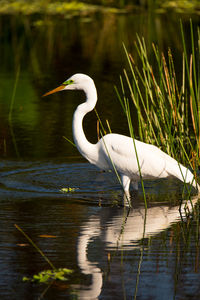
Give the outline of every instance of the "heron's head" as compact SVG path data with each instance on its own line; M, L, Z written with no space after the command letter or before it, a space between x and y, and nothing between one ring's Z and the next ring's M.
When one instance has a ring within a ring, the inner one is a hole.
M50 91L43 95L43 97L44 97L51 94L55 93L59 91L68 90L84 90L92 84L94 84L92 79L87 75L83 74L75 74L61 84L61 85L54 89Z

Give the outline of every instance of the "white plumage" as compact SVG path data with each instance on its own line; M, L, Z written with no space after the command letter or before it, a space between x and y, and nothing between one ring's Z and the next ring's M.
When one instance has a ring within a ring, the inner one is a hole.
M130 183L132 180L136 189L140 180L140 176L138 166L133 140L132 138L118 134L107 134L95 144L91 144L86 138L84 133L82 124L84 116L89 112L94 109L97 101L97 93L95 85L92 79L88 76L84 74L75 74L67 80L59 87L45 94L44 96L63 90L72 90L76 89L85 91L86 97L86 101L78 106L73 117L73 133L74 141L80 153L91 163L104 170L113 170L113 165L114 165L121 179L122 185L125 193L129 196L129 189ZM199 186L196 182L192 173L187 168L180 164L174 159L159 149L158 147L135 140L135 144L142 176L143 179L164 178L172 176L177 178L183 182L191 184L200 191Z

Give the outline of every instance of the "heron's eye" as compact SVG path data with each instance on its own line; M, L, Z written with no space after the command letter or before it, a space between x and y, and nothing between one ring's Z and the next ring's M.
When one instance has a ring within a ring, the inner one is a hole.
M72 80L68 80L63 83L65 85L70 85L74 83L74 81Z

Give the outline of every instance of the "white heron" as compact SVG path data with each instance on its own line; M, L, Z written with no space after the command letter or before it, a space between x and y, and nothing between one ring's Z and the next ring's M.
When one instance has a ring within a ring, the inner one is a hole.
M191 171L179 163L174 159L154 145L148 144L135 139L135 144L138 157L137 161L133 140L132 138L123 135L111 133L104 136L95 144L90 143L87 139L83 130L83 119L86 114L94 109L97 101L97 91L94 82L88 75L82 74L75 74L64 82L59 86L43 95L46 96L59 91L70 90L84 90L86 97L86 101L78 106L74 113L72 126L73 130L73 135L74 141L80 153L91 163L104 170L113 170L114 165L120 177L123 189L126 195L130 196L129 192L130 182L132 182L135 189L138 189L138 183L140 180L140 174L138 166L138 161L140 166L141 174L143 179L151 179L166 178L171 176L177 178L185 183L189 183L200 191L199 185L197 184Z

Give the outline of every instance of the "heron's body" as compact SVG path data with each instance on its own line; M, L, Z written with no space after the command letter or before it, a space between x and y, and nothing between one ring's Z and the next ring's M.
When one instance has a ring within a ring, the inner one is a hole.
M140 166L141 174L143 179L164 178L171 176L175 177L184 182L191 184L199 189L199 187L194 179L194 176L187 168L180 164L174 159L162 151L157 147L153 145L144 143L126 136L118 134L107 134L95 144L90 143L86 138L84 133L82 124L84 116L95 107L97 100L97 92L93 81L89 76L82 74L75 74L61 85L61 86L47 93L46 95L62 90L70 90L74 89L83 90L86 95L86 101L78 106L74 114L73 121L73 133L74 141L80 153L91 163L104 170L113 170L113 166L114 166L121 178L123 188L126 193L129 193L129 185L132 180L137 189L137 184L140 180L140 174L138 166L138 161Z
M196 187L193 174L186 168L171 157L162 151L156 146L144 143L135 139L135 147L134 146L133 139L124 135L114 134L106 134L95 146L95 157L93 156L89 157L86 153L81 153L89 162L104 170L113 170L113 164L121 177L124 190L127 192L131 181L134 183L134 187L137 188L137 184L140 180L140 174L138 166L138 161L143 179L149 179L175 177L182 181L193 184ZM137 157L136 155L135 148L137 152Z

